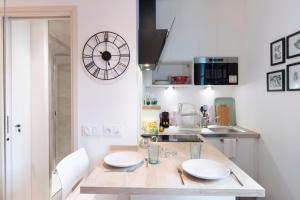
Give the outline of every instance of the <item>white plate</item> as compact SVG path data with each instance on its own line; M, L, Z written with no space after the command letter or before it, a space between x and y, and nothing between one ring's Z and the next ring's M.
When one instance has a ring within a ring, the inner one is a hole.
M188 160L183 162L182 165L183 170L187 173L193 176L198 178L211 180L220 179L227 177L230 173L230 169L228 168L224 165L223 164L213 160L203 159L191 159L193 160Z
M120 151L122 152L117 152L109 154L108 155L104 157L104 162L109 165L115 167L130 167L138 164L142 162L144 159L143 155L140 154L140 153L132 151Z

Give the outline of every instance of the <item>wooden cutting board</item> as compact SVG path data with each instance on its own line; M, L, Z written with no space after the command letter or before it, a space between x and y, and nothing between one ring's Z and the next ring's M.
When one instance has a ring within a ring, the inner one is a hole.
M231 121L230 110L229 106L225 104L219 104L221 105L217 105L216 109L216 113L219 118L217 120L217 124L220 125L225 126L229 126L233 123Z
M236 120L235 103L235 99L231 97L221 97L215 99L215 110L216 116L219 116L218 120L217 118L217 123L218 125L235 126L236 124Z

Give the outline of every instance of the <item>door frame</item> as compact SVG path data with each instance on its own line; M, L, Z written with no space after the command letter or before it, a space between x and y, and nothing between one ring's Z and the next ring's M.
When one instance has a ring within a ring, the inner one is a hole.
M78 145L78 138L77 121L78 117L77 104L77 51L77 6L23 6L21 7L6 7L5 13L7 18L60 18L67 17L70 21L70 48L71 88L71 149L73 150L77 149ZM5 199L6 195L6 174L5 165L6 155L5 143L7 138L6 135L6 130L8 126L6 118L8 113L5 113L5 107L6 109L5 101L7 93L5 91L6 83L7 81L5 76L6 69L2 53L0 56L0 83L2 83L2 87L0 87L0 144L1 152L0 159L0 174L2 175L0 179L0 195L1 199ZM4 31L1 31L0 36L3 38L0 42L0 46L4 52L4 44L3 46L4 39L2 35ZM4 9L0 8L0 12L3 17ZM3 28L3 19L0 24ZM51 162L49 162L49 167L51 167Z

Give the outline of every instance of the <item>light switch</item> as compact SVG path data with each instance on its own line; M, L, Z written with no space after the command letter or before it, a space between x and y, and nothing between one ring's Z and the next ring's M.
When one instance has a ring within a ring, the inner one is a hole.
M89 136L91 136L92 132L91 127L87 126L83 126L82 129L82 135Z
M102 126L96 126L98 125L94 126L86 125L87 126L82 126L82 135L87 136L101 136L102 134Z

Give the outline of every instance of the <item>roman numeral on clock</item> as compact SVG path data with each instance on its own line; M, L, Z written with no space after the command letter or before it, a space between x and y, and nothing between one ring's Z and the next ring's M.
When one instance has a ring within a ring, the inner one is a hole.
M120 54L120 57L129 57L129 54Z
M116 35L113 41L114 44L116 40L117 40L118 36L119 35Z
M100 71L100 68L97 68L93 74L94 77L98 78L98 75Z
M108 36L109 38L108 33L109 32L105 32L104 35L104 41L107 42L108 42Z
M108 70L104 70L104 75L103 75L105 80L108 80Z
M126 68L127 66L126 65L122 63L118 63L118 65L123 67Z
M113 68L113 69L117 76L119 75L119 74L115 68Z
M95 63L93 61L89 63L85 66L88 71L94 66L95 66Z
M92 58L92 55L83 54L83 58Z
M101 43L100 42L100 40L96 34L95 39L97 44Z
M118 47L120 49L126 46L128 44L125 43L123 44L122 45Z

